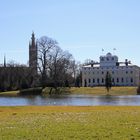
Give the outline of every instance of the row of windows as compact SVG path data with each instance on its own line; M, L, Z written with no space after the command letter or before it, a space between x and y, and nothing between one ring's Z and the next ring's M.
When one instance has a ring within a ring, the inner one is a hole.
M115 60L114 56L113 58L112 56L110 59L107 57L106 58L102 57L101 56L101 61L103 61L107 60L107 61L111 60Z
M103 69L101 70L106 69L119 69L120 68L121 69L132 68L134 67L127 67L129 66L122 67L124 66L120 67L116 66L118 67L104 67L106 68L100 67L85 67L84 70L88 70L97 69Z
M97 71L96 74L102 73L100 74L105 74L107 73L103 71L101 72ZM133 74L133 71L128 72L130 71L125 71L126 74L130 74L128 73ZM118 71L112 71L111 74L119 73L118 72ZM90 73L95 74L95 72L94 72L88 72L88 74L92 74ZM87 72L84 72L84 74L87 74ZM124 71L120 72L123 73L123 72Z
M88 83L96 83L97 80L98 85L100 83L104 83L105 81L105 79L104 78L100 79L99 78L95 79L94 78L92 79L86 79L84 80L86 84L88 80ZM115 78L117 79L112 78L112 83L115 83L115 79L117 84L118 83L120 83L118 82L124 83L124 81L128 82L129 80L128 78L124 79L125 78ZM130 82L133 83L133 78L131 78L130 77Z

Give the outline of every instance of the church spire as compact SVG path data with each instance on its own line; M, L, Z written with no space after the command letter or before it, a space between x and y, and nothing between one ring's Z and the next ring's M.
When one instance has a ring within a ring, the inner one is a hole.
M35 45L35 35L33 31L32 33L32 38L31 36L32 44L34 47Z
M32 33L31 40L29 43L29 66L32 70L35 75L37 72L37 44L35 39L35 35L33 31Z
M6 56L4 54L4 67L6 67Z

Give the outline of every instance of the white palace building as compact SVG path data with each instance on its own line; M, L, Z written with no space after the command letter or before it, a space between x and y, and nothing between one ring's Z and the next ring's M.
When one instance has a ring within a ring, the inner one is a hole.
M100 60L99 64L98 62L91 61L91 63L82 67L82 86L85 87L102 86L106 85L105 84L105 81L106 73L109 72L111 76L112 80L112 86L138 86L140 81L140 67L136 65L132 65L131 62L126 59L125 62L119 62L118 60L118 56L114 55L110 54L112 53L108 53L104 56L100 56Z

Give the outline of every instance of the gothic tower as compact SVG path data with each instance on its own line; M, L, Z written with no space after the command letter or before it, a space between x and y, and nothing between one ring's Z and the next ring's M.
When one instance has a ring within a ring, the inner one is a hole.
M35 40L35 35L33 31L32 35L31 40L29 43L29 67L31 68L33 76L34 75L38 74L37 73L37 44Z
M6 67L6 58L4 54L4 62L3 66Z

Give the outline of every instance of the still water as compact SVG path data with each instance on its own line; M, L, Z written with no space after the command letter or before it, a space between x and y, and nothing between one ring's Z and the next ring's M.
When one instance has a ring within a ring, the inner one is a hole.
M0 97L0 106L25 106L32 105L49 106L100 106L104 105L117 106L140 106L140 96L136 95L132 96L102 96L84 95L68 95L62 96L62 95L59 97L49 97L35 96L31 97L27 96L21 97Z

